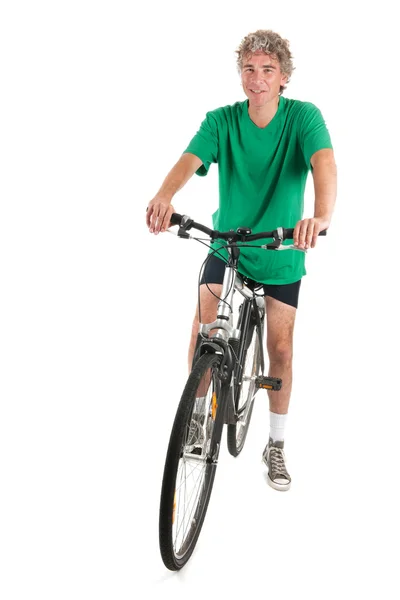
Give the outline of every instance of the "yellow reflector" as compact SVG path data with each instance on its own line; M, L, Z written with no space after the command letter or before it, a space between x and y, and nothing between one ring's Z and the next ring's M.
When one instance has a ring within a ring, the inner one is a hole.
M212 398L212 419L215 420L216 412L218 406L217 403L217 399L215 391L214 392Z
M172 523L173 525L175 520L176 504L176 493L175 491L174 497L173 508L172 519Z

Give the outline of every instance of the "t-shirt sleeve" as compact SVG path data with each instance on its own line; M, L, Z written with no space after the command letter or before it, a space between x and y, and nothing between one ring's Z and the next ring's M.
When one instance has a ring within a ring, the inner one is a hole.
M310 160L313 154L319 150L327 148L332 149L332 145L330 135L325 123L324 119L319 109L314 105L310 103L305 103L299 119L299 124L298 131L299 141L307 167L311 168Z
M190 142L184 153L191 153L197 156L204 163L196 172L197 175L204 176L208 173L211 163L218 163L218 157L219 140L218 135L218 126L215 118L211 113L207 113L205 119L201 124L200 128Z

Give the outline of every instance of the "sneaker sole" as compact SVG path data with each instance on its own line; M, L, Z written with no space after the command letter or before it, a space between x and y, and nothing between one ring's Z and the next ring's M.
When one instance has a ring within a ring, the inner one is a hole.
M291 481L287 484L278 484L273 481L270 477L268 471L267 476L267 482L269 486L278 491L283 491L281 492L287 491L289 490L291 486ZM264 458L262 458L262 462L264 466L268 469L268 466Z
M271 487L276 490L284 492L289 490L291 486L291 485L290 481L288 484L283 485L277 484L270 479L269 475L268 473L268 477L267 481L270 486Z

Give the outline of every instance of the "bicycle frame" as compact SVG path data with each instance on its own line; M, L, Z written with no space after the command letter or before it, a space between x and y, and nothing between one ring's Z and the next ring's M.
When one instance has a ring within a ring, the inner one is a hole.
M264 311L264 297L256 297L236 272L240 252L234 243L232 247L228 247L229 259L225 269L221 295L218 305L216 321L208 324L199 324L199 334L202 338L199 349L199 355L206 351L213 351L224 356L221 363L221 371L220 375L222 382L229 383L229 388L223 385L221 389L225 404L227 399L224 423L229 424L236 424L237 415L235 404L235 393L237 374L235 367L235 357L240 366L242 356L236 356L239 346L240 330L234 327L232 305L235 291L241 294L244 298L241 317L243 325L242 330L247 332L254 301L257 305L258 324L262 371L264 371L264 355L263 332L259 310ZM210 337L210 332L216 330L215 334Z
M198 338L193 362L205 352L222 355L219 371L219 377L221 381L222 400L225 404L225 384L229 383L229 394L225 419L226 424L235 424L237 416L235 409L235 387L236 381L235 364L241 363L241 357L235 362L237 358L235 351L240 347L240 331L234 327L231 307L234 291L238 291L245 299L244 305L245 313L244 318L248 318L253 309L256 316L260 340L260 364L262 371L262 376L257 378L257 384L266 389L279 390L282 382L278 379L264 376L264 348L259 311L264 309L264 300L248 288L236 273L240 251L237 241L246 242L272 238L274 242L260 245L259 247L266 250L281 251L294 250L302 252L307 251L291 245L283 245L284 240L293 239L294 229L279 227L273 231L261 232L253 235L251 229L243 227L225 232L217 231L195 222L190 217L174 213L171 217L171 225L179 225L178 236L187 239L193 237L187 232L192 228L202 231L213 240L220 239L228 242L227 248L229 255L229 259L225 269L221 295L217 311L217 318L213 323L205 324L200 324ZM317 235L326 235L326 231L322 231ZM217 332L210 337L211 330ZM244 330L248 330L246 322ZM254 310L256 304L259 310Z

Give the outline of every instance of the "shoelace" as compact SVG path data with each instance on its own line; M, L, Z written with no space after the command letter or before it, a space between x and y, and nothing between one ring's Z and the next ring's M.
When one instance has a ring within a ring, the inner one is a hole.
M271 447L270 452L271 470L278 475L284 475L286 478L288 475L285 465L283 451L279 448Z

